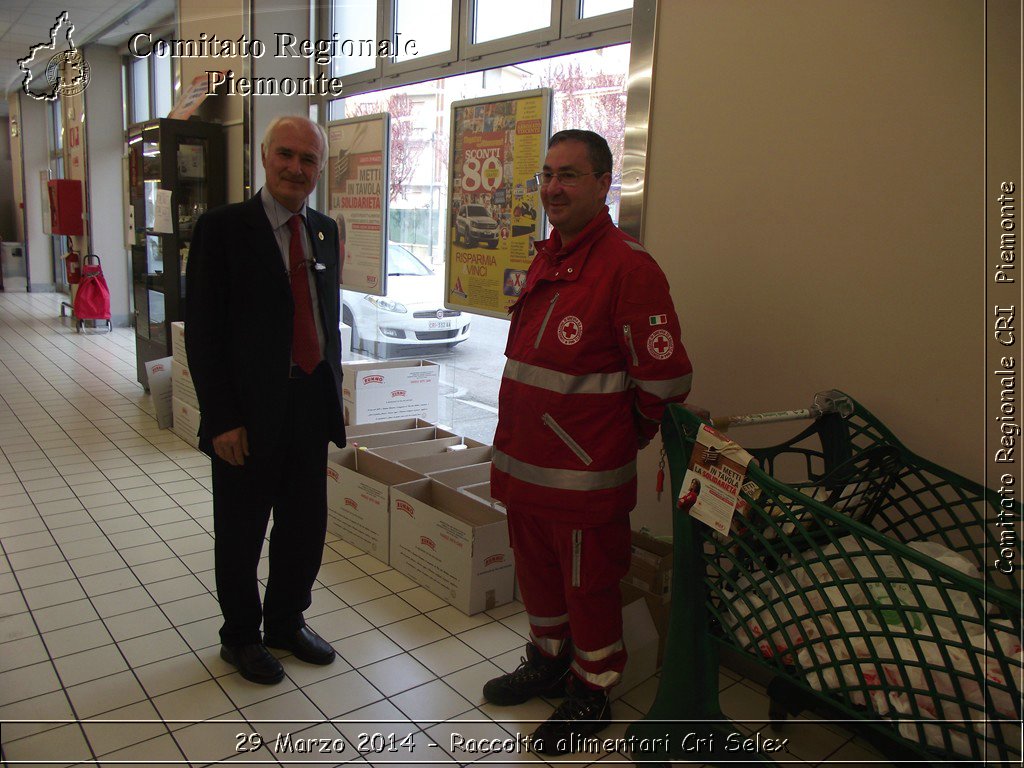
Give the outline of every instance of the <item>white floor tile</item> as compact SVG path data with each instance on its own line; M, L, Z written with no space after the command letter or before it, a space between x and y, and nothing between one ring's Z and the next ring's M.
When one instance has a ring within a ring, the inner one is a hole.
M484 660L482 656L468 646L457 637L449 637L417 648L410 653L425 666L435 672L438 676L443 677L453 672L469 667Z

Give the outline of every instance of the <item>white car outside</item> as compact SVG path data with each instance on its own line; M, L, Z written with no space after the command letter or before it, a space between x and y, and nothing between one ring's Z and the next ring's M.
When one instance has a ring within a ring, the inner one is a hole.
M389 242L387 260L387 296L383 297L342 290L342 322L352 327L351 348L384 357L392 346L428 347L443 346L450 348L467 340L470 332L470 317L459 311L444 308L444 275L435 272L406 248Z

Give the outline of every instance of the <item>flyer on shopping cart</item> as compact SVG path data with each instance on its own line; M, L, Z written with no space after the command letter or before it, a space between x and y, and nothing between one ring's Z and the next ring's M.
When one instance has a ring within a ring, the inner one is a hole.
M701 425L676 506L701 522L724 534L730 530L734 514L744 504L739 495L744 482L747 466L753 457L723 434L706 425Z

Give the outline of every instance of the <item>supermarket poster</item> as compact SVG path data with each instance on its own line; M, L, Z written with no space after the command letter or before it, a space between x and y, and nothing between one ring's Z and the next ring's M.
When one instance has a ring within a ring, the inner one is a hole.
M690 464L683 479L677 503L679 509L722 534L726 534L730 530L734 513L741 504L740 493L746 474L746 466L754 459L751 455L724 435L706 425L701 425L691 456Z
M504 318L523 288L527 270L535 254L534 242L543 238L543 210L534 176L542 166L548 137L551 89L539 89L496 98L490 97L457 102L452 105L446 279L445 307Z
M390 117L384 113L329 122L327 126L329 157L324 173L328 181L327 212L338 224L341 254L340 288L381 296L386 294L386 263L385 251L388 192L387 142Z

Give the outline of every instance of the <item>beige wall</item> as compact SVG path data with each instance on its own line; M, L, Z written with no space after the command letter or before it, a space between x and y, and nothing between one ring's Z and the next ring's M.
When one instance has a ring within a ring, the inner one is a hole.
M661 0L654 79L644 239L669 276L695 370L692 400L720 415L806 407L815 391L836 387L850 393L889 426L912 450L974 479L983 476L984 282L984 3L961 0L772 0ZM671 525L651 491L657 456L653 448L641 460L642 501L633 521L665 534Z
M178 0L179 38L197 40L204 31L209 37L215 34L221 39L235 40L245 33L246 0ZM207 98L196 113L203 119L221 123L225 129L228 181L227 202L241 201L244 197L244 167L243 97L215 95ZM208 70L232 69L237 77L244 74L245 65L242 59L221 58L210 60L199 58L180 58L182 89L188 87L194 77Z

